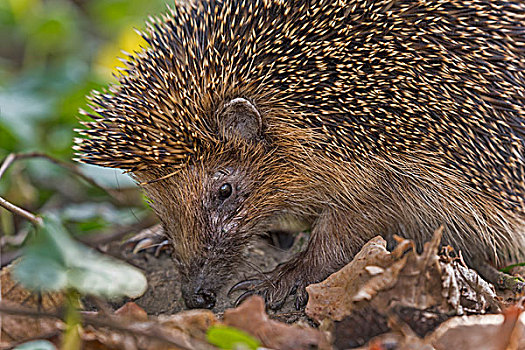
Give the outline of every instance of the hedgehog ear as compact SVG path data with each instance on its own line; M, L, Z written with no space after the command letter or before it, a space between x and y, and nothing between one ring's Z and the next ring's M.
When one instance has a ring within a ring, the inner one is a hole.
M219 118L219 129L225 139L239 138L251 142L262 139L262 119L260 113L252 103L243 98L236 98L225 104L218 116Z

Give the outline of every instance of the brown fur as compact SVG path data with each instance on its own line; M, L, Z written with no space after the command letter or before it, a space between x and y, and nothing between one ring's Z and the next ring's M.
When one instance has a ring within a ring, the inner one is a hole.
M321 280L350 260L363 244L376 235L398 234L421 244L429 240L435 229L442 225L446 226L444 241L461 250L469 262L489 261L502 263L522 255L525 244L519 232L523 232L523 221L518 216L499 208L485 198L480 197L458 178L443 177L428 172L427 166L398 159L397 165L382 161L354 164L328 158L323 152L313 153L297 144L292 153L290 144L281 150L274 150L270 157L257 147L245 149L238 154L219 149L209 151L210 158L188 167L166 180L144 186L156 210L174 244L176 255L189 276L209 265L215 270L206 270L202 274L212 280L219 276L226 280L242 256L242 250L254 235L266 232L271 229L276 217L290 215L310 223L312 227L311 239L306 250L272 273L267 299L273 302L280 302L298 282L300 287ZM237 226L221 236L217 231L217 225L208 226L214 214L202 203L215 189L205 184L214 170L228 167L246 170L246 180L241 181L250 194L232 220ZM150 181L163 174L139 176L139 181ZM209 245L213 256L207 256L205 247ZM238 149L238 145L226 145L230 151ZM213 290L221 286L207 285ZM168 196L167 189L173 191Z
M362 245L373 236L396 233L422 244L441 225L445 225L444 240L462 251L469 263L502 263L525 256L525 108L525 58L522 50L525 40L523 21L525 2L485 1L339 1L215 0L177 7L161 19L154 19L145 38L153 47L127 61L127 71L111 94L93 94L94 113L82 133L90 138L77 140L81 161L131 170L142 184L175 247L175 256L187 280L184 294L190 306L212 306L192 296L205 289L212 293L222 286L209 281L225 280L241 259L243 249L253 236L268 231L280 216L294 217L311 225L312 235L306 250L262 279L255 288L277 307L296 288L300 305L305 302L304 285L321 280L350 259ZM235 192L225 200L218 200L219 187L230 182Z

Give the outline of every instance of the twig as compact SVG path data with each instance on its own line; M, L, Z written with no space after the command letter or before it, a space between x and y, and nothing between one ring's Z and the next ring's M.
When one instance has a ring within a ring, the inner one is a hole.
M195 339L186 339L181 335L176 337L172 332L168 333L159 328L159 325L153 322L140 322L130 323L129 320L122 322L115 315L107 318L102 318L98 316L94 316L84 312L81 312L82 319L84 324L96 327L104 327L138 336L140 336L172 345L182 349L189 349L196 348L206 350L216 349L205 342ZM37 318L50 318L62 320L63 315L58 312L43 312L32 309L15 306L6 305L4 302L0 302L0 313L21 316L25 316Z
M39 217L11 203L4 199L5 198L0 197L0 206L1 206L8 210L25 218L30 221L34 224L38 226L42 225L42 219Z
M55 158L46 154L39 152L30 152L26 153L14 153L9 155L6 159L11 161L11 164L15 160L33 158L40 158L45 159L56 165L57 165L71 172L85 181L89 184L102 190L106 192L112 196L119 201L122 201L122 196L119 192L109 188L107 188L99 184L91 178L82 173L77 166L61 160ZM2 174L0 167L0 179ZM13 159L8 159L9 157L13 157ZM10 164L6 165L9 166Z
M32 158L40 158L45 159L71 172L93 186L94 186L103 190L119 201L122 201L122 197L120 193L111 189L106 188L98 184L92 179L84 174L75 166L66 162L56 159L46 154L38 152L31 152L27 153L11 153L6 157L0 166L0 179L11 165L17 160ZM42 225L42 219L28 211L19 207L0 197L0 206L1 206L10 211L27 219L36 225Z
M16 158L16 155L13 153L7 156L4 161L0 167L0 178L2 177L4 173L7 169L13 162Z
M22 255L22 251L20 248L19 250L13 251L11 251L1 252L0 265L0 267L3 267L9 264L14 260Z
M28 211L17 206L13 204L1 197L0 198L0 206L1 206L8 210L25 218L30 221L34 224L38 226L42 225L42 219L33 214ZM13 154L8 155L0 167L0 180L5 172L9 167L17 158L17 154L11 153Z
M114 309L110 306L108 302L100 297L92 295L91 295L84 296L88 302L93 304L96 308L98 311L99 315L107 317L111 317L111 316L114 311Z

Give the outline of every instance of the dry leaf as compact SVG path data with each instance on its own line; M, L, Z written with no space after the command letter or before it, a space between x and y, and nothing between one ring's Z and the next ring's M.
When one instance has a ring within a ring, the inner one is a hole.
M512 350L525 349L525 314L515 307L511 307L502 314L494 315L478 315L453 318L442 324L429 338L428 343L432 343L437 350L453 349L476 350Z
M374 238L358 253L353 261L323 282L307 287L310 298L305 312L316 321L330 320L335 321L334 341L344 347L361 345L381 332L387 331L386 322L394 318L411 328L416 337L422 337L431 332L444 321L454 314L460 315L466 312L484 313L490 311L499 311L498 304L493 287L479 277L477 273L463 265L462 261L456 258L440 257L438 253L442 233L442 229L436 231L431 241L425 244L422 254L417 254L413 241L398 239L398 245L392 253L387 252L385 241L379 237Z
M235 327L248 333L260 340L263 345L268 348L285 350L290 349L329 349L331 348L324 334L320 331L309 327L303 328L296 325L290 325L276 321L270 319L264 309L264 300L259 296L251 296L238 307L234 309L226 310L224 314L224 323L229 326Z
M54 337L61 332L64 327L63 323L59 320L51 318L42 318L1 314L1 338L0 347L7 347L19 342L29 339ZM3 268L0 274L1 292L3 304L15 307L22 307L36 309L43 312L55 312L62 302L63 296L59 293L51 293L40 296L25 289L12 279L11 274L11 265Z
M120 325L126 325L131 332L123 332L111 327L97 327L87 326L82 336L85 346L89 348L99 344L105 349L135 349L168 350L181 348L160 340L158 335L174 340L185 349L214 349L211 345L205 344L205 335L208 328L218 322L214 314L209 310L191 310L168 316L161 316L145 321L142 309L133 303L129 303L114 313L127 316L113 319Z
M135 303L133 302L127 302L127 303L115 311L115 316L119 316L123 319L127 319L131 321L148 321L148 316L146 311Z
M391 253L386 250L386 242L382 237L378 236L369 241L354 258L350 263L337 272L333 274L321 283L309 285L306 289L309 295L309 299L305 311L308 316L319 322L326 318L334 320L342 320L353 308L354 302L349 296L357 293L362 287L365 282L370 279L370 273L364 268L372 266L375 268L374 273L377 273L379 269L383 270L392 264L392 258Z
M186 310L173 315L167 316L159 316L158 319L159 324L168 332L180 332L194 338L206 341L206 332L210 326L217 324L218 320L213 312L209 310Z
M386 314L391 307L400 305L422 310L433 309L446 314L453 312L460 315L466 311L479 313L498 310L498 304L493 287L479 277L476 272L462 265L459 259L444 261L438 254L442 231L440 228L435 234L432 240L426 244L422 255L417 254L411 241L403 239L391 254L386 249L386 243L382 238L377 237L368 242L349 264L320 283L308 286L309 300L306 310L307 315L318 321L328 318L335 321L340 321L354 310L370 306Z

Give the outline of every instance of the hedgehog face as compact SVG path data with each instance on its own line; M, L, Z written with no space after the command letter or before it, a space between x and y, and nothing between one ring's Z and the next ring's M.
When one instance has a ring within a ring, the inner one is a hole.
M188 308L211 308L215 305L215 294L230 278L243 254L243 250L254 235L264 230L264 219L275 209L262 203L259 198L268 199L268 193L260 193L270 187L261 185L268 177L265 165L266 150L263 142L259 142L258 123L253 106L237 99L229 103L221 113L217 134L221 135L222 140L215 145L208 145L204 153L206 157L198 158L178 171L177 175L143 186L174 247L174 258L178 265L183 279L182 293ZM146 178L159 177L159 174L149 174Z
M256 206L255 202L260 195L256 173L247 168L244 158L242 168L238 162L240 155L235 151L223 153L215 159L207 159L181 170L178 175L160 182L144 186L155 210L162 222L166 233L173 244L174 257L182 277L182 293L187 306L191 308L210 308L214 306L216 293L229 281L243 255L243 250L254 235L264 230L262 212L269 212L273 209L265 206ZM221 154L217 150L209 154Z
M182 292L188 308L210 308L214 306L216 292L230 279L230 275L242 254L242 248L252 235L244 221L247 211L244 204L251 191L251 181L247 173L234 166L208 168L206 164L201 163L184 170L182 175L176 177L167 188L172 189L177 194L171 198L165 197L156 199L160 202L156 210L164 225L165 230L173 243L175 259L183 278ZM170 202L167 207L166 201Z

